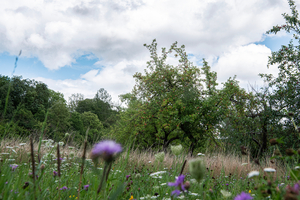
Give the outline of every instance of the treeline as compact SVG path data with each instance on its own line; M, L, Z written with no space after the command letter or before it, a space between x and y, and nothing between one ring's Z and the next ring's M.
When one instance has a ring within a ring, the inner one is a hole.
M69 134L71 141L78 142L82 142L87 132L88 140L91 142L101 138L103 132L115 123L118 111L112 104L110 95L102 88L98 90L93 99L84 99L82 94L73 94L69 99L69 103L67 103L62 94L49 89L46 84L28 79L23 79L19 76L9 77L0 75L0 132L2 136L11 137L21 136L22 137L32 135L40 136L42 130L44 130L44 136L58 141L64 138L67 132Z

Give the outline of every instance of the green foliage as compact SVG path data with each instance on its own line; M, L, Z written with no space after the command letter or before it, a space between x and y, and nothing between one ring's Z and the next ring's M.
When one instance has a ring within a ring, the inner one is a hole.
M114 130L117 132L118 138L125 138L127 137L134 138L139 145L143 147L162 147L166 149L170 143L176 140L186 141L186 146L191 146L191 152L197 147L203 146L206 140L213 137L214 128L220 119L218 113L219 111L216 105L217 101L213 96L217 95L216 84L216 73L211 71L204 59L203 72L197 67L192 65L184 49L184 45L179 48L175 42L167 52L165 48L162 49L162 57L157 57L157 44L154 39L151 45L145 45L150 51L151 57L144 75L137 73L134 76L136 83L131 94L121 95L122 101L127 103L128 108L121 114L119 122ZM175 57L179 57L179 64L176 66L166 64L167 55L175 51ZM202 73L206 79L201 79Z
M88 137L88 141L92 142L93 141L98 141L101 137L100 131L103 129L103 126L99 119L97 115L89 111L90 112L85 112L81 114L82 123L83 123L84 130L87 130L89 127Z

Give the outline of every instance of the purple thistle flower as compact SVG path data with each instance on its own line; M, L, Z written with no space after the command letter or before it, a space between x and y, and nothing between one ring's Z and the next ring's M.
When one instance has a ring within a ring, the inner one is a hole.
M66 186L63 187L58 190L64 190L64 191L68 189Z
M55 171L53 171L53 176L57 176L59 174Z
M183 191L185 191L184 184L183 184L185 176L184 175L180 175L180 177L179 175L174 183L170 182L169 181L168 186L171 186L178 187ZM176 189L177 190L172 191L172 195L177 195L177 197L180 193L180 191Z
M242 193L238 195L233 199L236 200L250 200L254 198L252 197L251 196L251 195L247 193L243 192Z
M89 187L89 185L84 185L84 190L86 190L87 191Z
M109 140L105 140L100 142L95 145L91 152L91 155L92 159L99 158L97 157L101 157L107 162L111 162L114 158L115 154L119 153L123 150L122 149L121 145L115 142L116 141Z

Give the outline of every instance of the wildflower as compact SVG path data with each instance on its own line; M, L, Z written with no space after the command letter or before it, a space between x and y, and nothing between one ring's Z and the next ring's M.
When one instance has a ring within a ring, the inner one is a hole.
M233 199L236 200L250 200L254 198L252 197L251 196L251 195L247 193L243 192L242 193L238 195Z
M274 139L270 139L270 141L269 141L271 145L277 145L278 143L277 138L272 138Z
M165 157L165 153L163 152L159 152L161 153L158 153L154 155L156 160L160 162L163 162Z
M26 145L26 143L21 143L18 145L22 146Z
M183 183L185 177L184 175L180 175L180 177L179 175L174 183L170 182L169 181L168 186L169 186L179 187L180 190L175 189L177 190L172 191L171 195L173 195L177 196L181 193L179 192L181 191L179 190L184 191L186 190Z
M173 146L171 146L171 150L173 154L177 156L180 155L181 151L182 153L182 146L180 143L179 145Z
M71 146L67 147L70 149L74 149L76 147Z
M58 190L64 190L64 191L68 189L66 186L63 187Z
M128 180L131 175L126 175L126 180Z
M10 166L14 172L14 170L19 166L16 164L11 164Z
M25 183L22 188L25 189L29 186L29 182L25 182Z
M259 176L259 171L252 171L248 174L248 178L251 178L255 176Z
M241 166L247 165L249 163L242 163Z
M6 146L6 148L12 149L14 148L10 146Z
M264 168L264 171L267 172L276 172L276 170L272 168Z
M65 137L69 136L70 135L67 131L67 133L65 133Z
M129 200L133 200L133 197L132 194Z
M204 162L201 158L197 158L197 159L190 160L189 163L189 171L192 176L193 176L199 183L202 178L203 178L205 174L205 169L206 171L205 167Z
M225 190L222 190L220 191L222 195L226 198L230 197L232 194L229 192Z
M63 146L64 144L64 142L59 142L59 144L58 142L59 146Z
M89 187L89 185L84 185L84 190L86 190L87 191Z
M285 199L298 199L297 196L299 195L300 187L300 182L298 183L296 183L292 188L289 184L286 188L286 192Z
M199 153L196 155L201 156L205 156L205 154Z
M159 171L157 172L152 173L151 172L150 177L155 178L161 178L163 177L159 175L167 172L165 171Z
M109 162L113 161L115 157L116 154L121 152L122 150L122 149L121 145L111 140L105 140L95 145L91 152L91 155L92 159L95 159L99 157L102 157L104 161Z
M55 171L53 171L53 175L54 177L58 175L59 174Z
M296 153L295 152L292 148L288 148L287 150L286 148L286 153L288 156L292 156Z

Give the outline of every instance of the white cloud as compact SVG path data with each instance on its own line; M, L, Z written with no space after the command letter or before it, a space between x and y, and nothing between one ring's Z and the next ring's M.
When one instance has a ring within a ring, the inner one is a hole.
M237 48L232 48L227 52L220 56L216 64L211 68L216 71L218 76L218 80L221 82L225 82L229 77L237 76L237 80L240 81L241 86L245 88L250 84L252 85L263 86L263 79L259 78L257 74L261 73L278 75L278 68L274 67L267 68L268 58L271 54L271 50L265 46L261 45L249 44L250 45L235 47Z
M267 56L271 51L263 46L250 44L262 40L264 33L274 25L284 23L281 13L289 12L288 2L284 0L250 0L246 1L226 0L166 0L162 1L150 0L105 0L101 1L89 0L11 0L9 1L0 1L0 53L5 51L16 56L21 48L22 56L37 57L49 70L56 70L65 66L72 66L80 56L90 53L101 60L98 64L103 66L103 70L92 70L75 80L68 79L55 81L41 77L37 79L48 84L50 88L63 92L66 98L73 93L82 93L87 97L92 97L100 87L104 88L116 99L119 94L130 92L134 84L133 74L137 71L142 72L149 57L149 51L142 45L145 43L150 44L155 37L158 43L158 49L163 46L168 48L175 41L186 46L187 53L195 55L191 57L196 65L204 56L217 72L221 81L225 80L230 76L237 75L242 84L248 84L248 81L254 81L259 79L257 73L271 71L266 70ZM171 58L170 62L176 62Z

